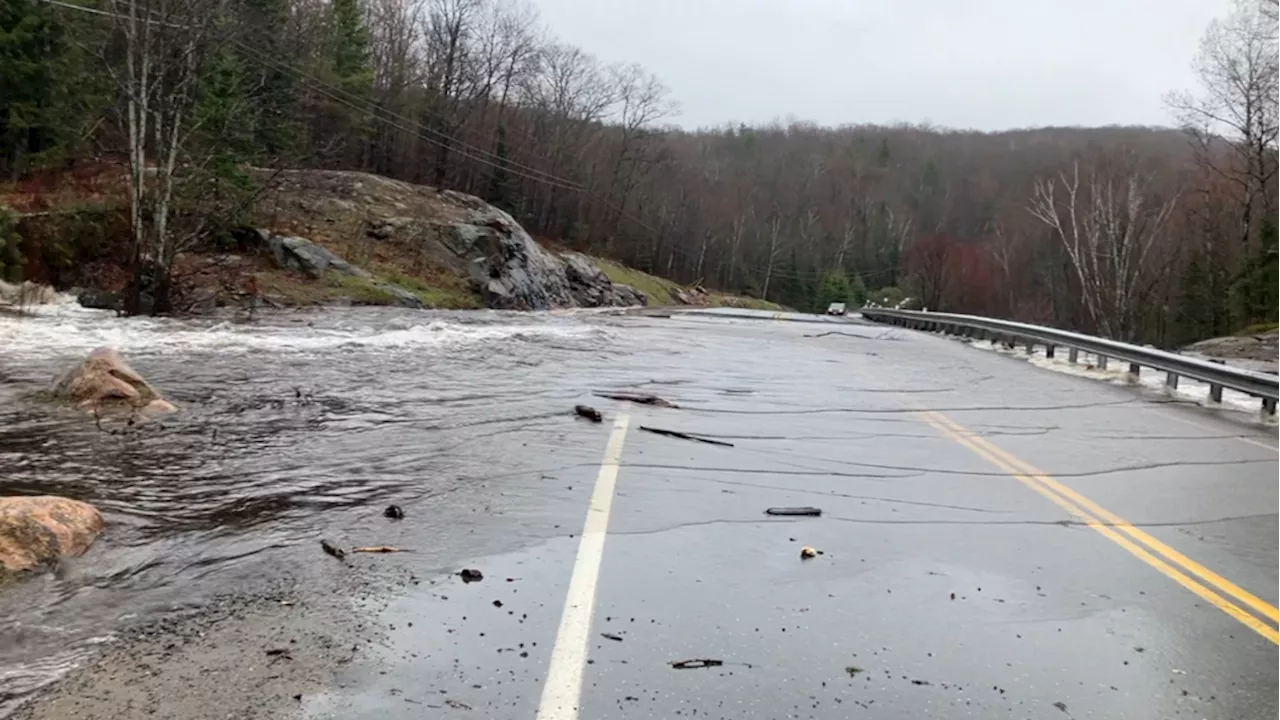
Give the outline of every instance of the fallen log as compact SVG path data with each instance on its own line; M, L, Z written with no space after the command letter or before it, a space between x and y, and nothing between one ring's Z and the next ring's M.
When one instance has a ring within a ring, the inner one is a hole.
M765 510L766 514L773 516L820 516L822 513L821 509L813 507L772 507Z
M718 667L723 665L724 661L716 659L706 658L697 658L688 660L670 661L669 664L674 669L694 669L701 668Z
M596 396L607 399L631 402L639 404L671 408L678 408L679 406L654 395L649 395L629 393L595 393Z

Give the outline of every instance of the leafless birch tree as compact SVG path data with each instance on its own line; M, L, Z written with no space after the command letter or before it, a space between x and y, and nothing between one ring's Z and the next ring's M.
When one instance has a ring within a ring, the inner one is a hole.
M1132 168L1117 173L1091 166L1082 184L1079 162L1074 162L1070 174L1063 172L1055 179L1037 179L1028 211L1049 227L1062 242L1078 281L1084 305L1103 336L1125 340L1131 339L1136 331L1143 291L1143 273L1152 247L1172 213L1177 197L1161 201L1152 197L1151 180Z

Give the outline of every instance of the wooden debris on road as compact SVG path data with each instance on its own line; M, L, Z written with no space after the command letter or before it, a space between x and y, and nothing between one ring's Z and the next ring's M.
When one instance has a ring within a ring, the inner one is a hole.
M588 406L579 404L575 406L574 411L577 416L585 418L598 423L603 420L602 414L597 410Z
M716 659L706 658L697 658L685 660L668 662L673 669L694 669L701 668L718 667L723 665L724 661Z
M646 426L639 426L640 430L656 434L721 446L734 447L732 443L682 432Z
M406 550L390 546L362 546L353 548L352 552L361 553L391 553L406 552Z
M674 408L678 409L679 406L654 395L650 395L630 393L595 393L595 396L607 399L631 402L635 403L660 407Z
M774 516L821 516L822 510L815 507L772 507L765 510L766 514Z
M618 642L622 642L623 638L618 635L610 633L601 633L601 637L614 641Z

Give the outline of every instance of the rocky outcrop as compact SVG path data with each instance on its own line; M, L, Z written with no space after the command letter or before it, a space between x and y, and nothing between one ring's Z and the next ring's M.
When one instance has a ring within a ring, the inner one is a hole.
M69 370L55 382L52 391L56 396L74 403L83 408L93 410L115 410L138 411L148 415L158 415L176 411L175 407L171 404L140 375L129 366L114 348L104 347L93 351L81 362Z
M55 496L0 496L0 566L9 571L21 571L65 557L80 555L87 551L103 528L103 521L100 514L93 506L83 502Z
M1267 360L1274 361L1280 348L1280 335L1275 331L1253 335L1230 336L1207 339L1187 346L1186 350L1212 357L1233 358L1263 361Z
M258 229L258 234L264 246L269 250L278 266L287 269L299 271L313 279L319 279L327 272L331 271L341 275L368 278L373 277L370 273L351 264L324 248L304 238L274 234L268 230Z
M519 310L542 310L556 308L646 305L644 294L626 286L613 284L604 272L585 255L569 252L558 256L541 247L509 214L472 196L445 190L441 195L469 212L464 221L437 225L435 231L451 249L470 260L469 272L486 305L493 308Z
M572 295L578 305L584 307L627 306L646 306L648 301L647 296L642 292L624 284L612 283L604 272L588 256L575 252L564 252L559 256L565 265L565 275Z
M351 228L363 226L363 237L386 257L411 257L416 271L425 270L428 276L466 278L486 306L499 309L536 310L556 308L645 305L644 294L622 285L615 285L587 256L576 253L555 254L540 246L509 214L473 196L449 190L444 191L364 173L308 170L264 174L271 186L269 205L261 209L262 217L286 224L315 243L298 237L269 236L264 239L279 264L315 276L328 270L348 273L322 245L338 247L350 242Z
M313 279L323 278L328 272L342 276L360 278L368 281L371 287L393 298L396 305L420 309L426 307L419 297L410 291L395 284L377 279L371 273L348 262L321 246L305 238L275 234L268 230L258 228L256 232L264 247L268 250L279 267L300 272Z

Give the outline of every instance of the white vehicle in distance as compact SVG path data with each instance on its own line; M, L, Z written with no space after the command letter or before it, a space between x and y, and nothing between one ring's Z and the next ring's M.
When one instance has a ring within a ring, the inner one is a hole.
M835 315L842 316L846 314L846 303L834 302L829 305L826 311L826 315Z

